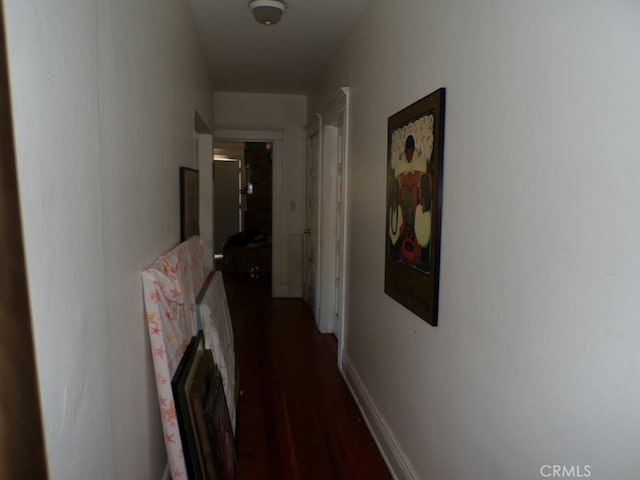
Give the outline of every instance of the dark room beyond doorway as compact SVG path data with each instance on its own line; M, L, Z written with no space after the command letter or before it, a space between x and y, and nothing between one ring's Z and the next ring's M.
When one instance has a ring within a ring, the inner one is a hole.
M252 275L263 275L271 272L272 200L272 144L264 142L217 142L214 146L215 208L215 249L217 266L224 271L235 273L248 273Z

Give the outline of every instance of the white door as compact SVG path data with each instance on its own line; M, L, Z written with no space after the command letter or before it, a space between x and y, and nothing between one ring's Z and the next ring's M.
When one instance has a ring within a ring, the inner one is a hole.
M315 134L309 139L307 157L307 177L306 219L304 235L305 262L304 267L304 297L311 307L315 315L317 315L317 282L318 268L317 264L318 256L318 220L319 204L318 200L319 196L319 135Z
M336 192L335 257L334 305L334 319L333 331L338 339L342 339L342 325L343 281L343 260L344 238L344 156L345 152L343 123L339 123L338 127L337 150L336 155L337 159Z

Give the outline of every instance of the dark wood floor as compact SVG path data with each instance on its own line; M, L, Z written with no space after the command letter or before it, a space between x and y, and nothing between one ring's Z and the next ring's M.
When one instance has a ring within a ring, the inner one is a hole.
M237 364L242 392L238 405L237 430L236 434L241 480L379 480L392 478L336 365L337 344L334 336L320 334L315 326L310 309L301 299L270 299L270 286L266 280L253 280L237 275L224 275L236 344Z

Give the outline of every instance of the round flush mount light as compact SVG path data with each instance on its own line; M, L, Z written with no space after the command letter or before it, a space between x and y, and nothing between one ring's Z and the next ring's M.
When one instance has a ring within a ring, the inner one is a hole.
M267 25L274 25L278 23L286 9L286 5L280 0L252 0L249 5L252 12L255 18L260 24Z

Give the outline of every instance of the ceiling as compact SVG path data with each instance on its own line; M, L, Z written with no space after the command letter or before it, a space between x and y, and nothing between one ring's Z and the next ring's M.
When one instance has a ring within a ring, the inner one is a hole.
M190 0L199 36L207 52L216 91L258 92L263 93L309 93L316 85L324 69L368 4L370 0L284 0L287 8L279 24L271 26L260 25L256 22L249 8L249 0Z

